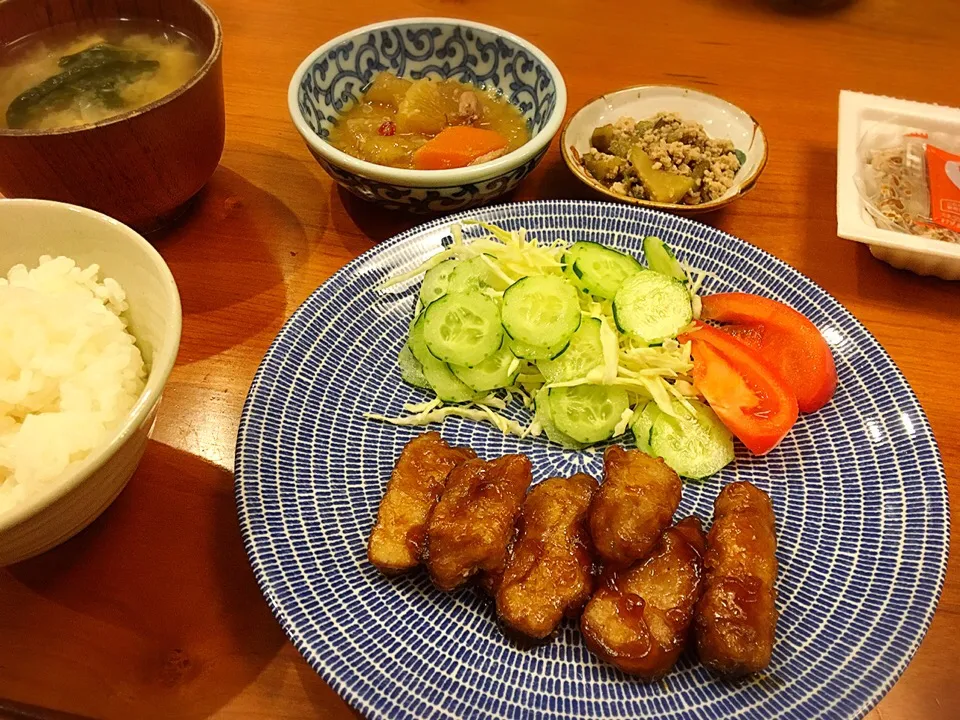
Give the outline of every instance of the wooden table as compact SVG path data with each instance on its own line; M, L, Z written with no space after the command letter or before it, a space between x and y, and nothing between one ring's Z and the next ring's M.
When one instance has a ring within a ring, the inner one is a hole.
M258 363L283 322L314 288L350 259L418 220L410 216L383 212L339 191L310 157L287 116L285 91L293 70L310 51L336 34L363 24L403 15L460 16L505 27L537 44L555 60L567 80L570 111L601 92L644 82L680 84L707 89L747 109L763 123L771 148L768 168L751 196L704 220L770 251L814 279L840 300L878 337L913 384L939 440L954 494L960 491L960 404L954 399L956 340L960 330L960 285L899 272L873 259L866 248L835 237L835 158L838 90L846 88L960 106L956 41L960 4L952 0L861 0L826 14L799 16L775 10L767 0L696 0L654 3L488 0L369 0L361 3L237 0L212 0L225 30L227 142L222 164L186 221L153 239L180 285L185 316L182 347L146 457L126 491L96 523L68 544L0 573L0 698L92 718L346 718L354 714L311 670L287 641L258 591L241 543L233 501L233 451L242 403ZM957 717L960 695L955 645L960 637L960 560L952 554L945 590L930 632L903 677L870 716L871 720L944 720ZM514 199L584 197L584 191L564 167L556 145Z

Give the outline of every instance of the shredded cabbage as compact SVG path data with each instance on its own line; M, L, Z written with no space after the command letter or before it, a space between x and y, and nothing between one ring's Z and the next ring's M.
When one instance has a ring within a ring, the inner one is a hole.
M648 346L638 340L618 333L611 301L600 302L581 292L581 311L584 317L598 318L601 323L602 362L585 376L548 385L533 362L517 359L511 364L510 373L520 370L514 385L472 402L447 405L436 398L428 402L404 405L406 415L391 417L376 413L365 413L364 418L407 426L418 426L442 422L448 417L459 417L491 424L504 433L524 438L538 436L546 429L548 436L569 447L583 447L567 438L557 438L558 432L542 412L535 412L526 424L507 416L506 412L516 407L530 411L538 407L535 401L537 394L555 387L570 387L586 384L600 384L622 387L628 391L631 405L615 428L616 436L626 432L638 410L651 401L670 416L677 417L677 404L694 413L688 399L697 397L690 375L693 365L689 344L670 339L657 346ZM413 280L440 263L450 259L465 260L480 256L502 282L509 285L529 275L563 275L563 255L569 244L560 239L544 243L530 237L524 229L510 230L477 221L466 221L463 225L480 227L488 233L467 241L459 224L451 227L452 244L411 271L394 276L380 287L384 290ZM695 317L699 317L700 305L698 294L707 275L684 266ZM411 376L420 379L405 366L404 378ZM486 289L493 296L502 296L502 292ZM404 364L409 365L412 353L404 357Z

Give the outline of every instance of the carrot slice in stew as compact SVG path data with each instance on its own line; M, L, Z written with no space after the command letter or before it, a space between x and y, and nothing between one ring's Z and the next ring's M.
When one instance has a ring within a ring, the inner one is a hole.
M446 128L418 149L413 156L415 169L432 170L464 167L479 160L484 161L493 159L503 153L508 143L507 139L495 131L467 126L455 126Z

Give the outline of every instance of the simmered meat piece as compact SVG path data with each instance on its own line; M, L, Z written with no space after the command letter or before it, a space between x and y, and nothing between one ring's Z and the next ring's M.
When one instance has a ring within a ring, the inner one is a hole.
M604 458L604 481L594 495L589 512L589 526L596 551L600 559L609 566L626 567L647 556L663 532L670 524L681 499L682 484L678 475L659 458L653 458L639 450L626 450L618 445L607 448Z
M769 495L747 482L737 482L726 486L717 497L714 506L714 522L708 537L705 564L704 594L697 607L696 630L699 657L704 665L721 675L738 676L763 670L770 663L777 619L775 582L777 574L775 519Z
M552 633L564 616L578 613L593 591L593 553L587 525L587 514L591 498L598 486L597 481L588 475L578 474L568 478L552 478L538 484L528 494L523 504L517 525L518 534L496 594L497 610L504 623L517 631L533 638L543 638Z
M454 469L429 522L426 565L436 586L443 590L453 590L479 571L494 573L501 572L505 565L509 544L514 534L514 524L532 477L531 463L525 455L507 455L491 462L475 459L466 462Z
M447 445L437 432L428 432L410 441L401 452L380 505L377 519L368 541L368 560L385 573L398 573L416 566L420 562L429 517L446 483L449 472L465 460L476 457L470 448L453 448Z
M689 516L663 533L656 548L646 561L639 562L625 570L607 572L600 587L585 607L581 620L581 629L588 647L599 657L626 672L648 680L660 678L671 669L682 652L689 634L695 607L701 593L702 554L705 540L700 520Z

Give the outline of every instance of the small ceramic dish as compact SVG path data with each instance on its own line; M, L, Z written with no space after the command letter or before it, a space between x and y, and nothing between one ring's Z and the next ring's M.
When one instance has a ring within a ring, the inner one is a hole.
M558 68L544 53L530 43L506 31L465 20L437 18L408 18L366 26L338 36L311 53L295 72L289 85L288 104L292 120L316 160L335 181L357 196L392 209L405 209L415 212L449 211L484 204L514 189L541 160L560 127L566 110L566 88ZM523 113L533 137L518 149L492 161L464 168L426 171L394 168L363 161L339 150L326 140L340 112L357 100L374 76L385 69L412 80L424 77L449 78L500 91Z
M960 138L960 109L842 90L840 98L837 177L837 232L840 237L866 244L874 256L896 268L949 280L960 280L960 245L880 227L868 208L857 182L860 169L869 156L869 149L862 144L864 137L881 125L890 124L904 126L926 132L945 132Z
M69 539L98 517L118 496L134 472L144 452L165 385L175 363L181 335L182 315L180 299L175 280L161 256L144 238L126 226L102 214L78 207L44 200L0 199L0 277L19 262L35 268L40 255L68 256L84 267L99 264L102 276L115 279L125 290L129 307L125 315L149 371L143 393L113 435L59 481L36 491L17 505L0 512L0 568L36 555Z
M750 115L736 106L716 96L697 90L673 86L646 85L632 87L603 95L591 100L573 115L564 129L561 138L561 147L564 160L575 176L590 188L615 201L689 215L704 213L726 206L752 189L756 183L767 162L767 142L759 123ZM591 148L591 135L598 126L614 123L623 116L638 120L651 117L659 112L677 112L683 119L700 123L710 137L730 139L746 158L736 176L734 184L721 198L696 205L663 203L631 197L613 192L587 172L581 160L582 155Z

